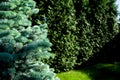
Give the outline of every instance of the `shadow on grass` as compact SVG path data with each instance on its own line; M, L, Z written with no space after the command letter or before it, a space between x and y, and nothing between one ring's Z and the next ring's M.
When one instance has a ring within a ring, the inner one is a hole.
M91 76L91 80L120 80L120 64L99 64L89 67L84 68L83 71L87 73L89 76L90 78Z
M113 64L107 64L103 63L105 64L101 63L103 64L92 65L94 66L89 66L82 68L79 70L70 70L72 71L58 73L57 76L62 80L120 80L120 64L117 63Z

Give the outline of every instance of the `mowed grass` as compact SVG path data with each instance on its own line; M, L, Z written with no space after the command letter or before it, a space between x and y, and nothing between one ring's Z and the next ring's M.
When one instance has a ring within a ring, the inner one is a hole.
M72 70L68 72L58 73L57 75L60 79L61 80L91 80L89 76L85 73L81 71L76 70Z
M98 64L96 65L91 66L87 67L86 67L80 70L72 70L68 72L66 72L58 73L57 75L60 79L61 80L120 80L120 64Z
M86 67L84 71L87 73L89 73L89 77L90 76L92 80L120 80L120 64L98 64L87 68Z

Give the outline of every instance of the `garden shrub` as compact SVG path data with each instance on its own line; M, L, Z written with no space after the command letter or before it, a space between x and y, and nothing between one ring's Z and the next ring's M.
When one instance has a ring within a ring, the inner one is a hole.
M48 36L50 40L53 44L52 49L52 53L56 54L54 59L49 59L51 60L47 63L50 63L51 67L55 66L54 67L58 73L58 71L66 71L72 69L73 69L73 68L76 63L77 57L76 57L78 54L79 49L79 45L77 41L78 39L76 35L76 34L78 30L76 29L76 25L75 12L73 2L72 0L56 0L58 1L54 0L35 0L37 3L37 7L42 11L38 14L40 15L33 16L32 18L34 22L35 23L39 23L38 19L44 20L45 19L46 21L46 18L48 23L49 29L49 33L48 31L49 35ZM43 16L43 18L41 18L39 17ZM42 12L44 13L41 13Z
M81 63L86 62L89 58L95 56L93 55L97 55L97 54L104 45L112 39L113 39L113 38L119 31L116 19L117 13L117 9L114 3L116 1L114 0L98 0L100 1L96 0L74 0L74 4L76 12L77 23L77 28L79 29L79 33L77 34L79 37L79 41L80 49L77 63L79 64L77 65L81 65Z
M119 31L116 19L117 14L117 10L115 4L113 3L117 0L99 0L101 1L93 0L48 0L39 0L41 1L35 0L37 2L37 6L41 11L39 14L39 15L32 16L32 21L33 19L34 24L39 23L40 23L39 19L41 20L45 20L46 23L47 21L49 28L49 34L48 36L53 44L52 49L52 53L54 53L56 57L54 59L50 59L48 62L52 67L54 66L57 72L58 71L66 71L72 69L76 66L80 65L85 62L98 53L103 46L112 39L114 38L114 37Z

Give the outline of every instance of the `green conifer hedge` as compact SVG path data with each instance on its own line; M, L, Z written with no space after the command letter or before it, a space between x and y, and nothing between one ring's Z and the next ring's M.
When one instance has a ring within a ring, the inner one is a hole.
M76 24L75 13L74 6L72 0L56 0L58 1L54 0L35 0L37 3L37 7L42 11L38 14L40 15L37 15L33 17L32 17L34 22L36 23L37 22L37 18L40 19L38 18L42 19L40 17L44 15L46 16L49 28L49 34L48 36L50 40L53 44L52 49L52 53L56 54L55 55L55 58L51 60L47 63L51 63L49 64L57 70L55 71L66 71L70 69L73 69L74 65L76 64L77 56L79 52L78 53L79 49L79 45L77 41L78 39L76 35L76 34L78 30L76 28Z
M94 56L95 55L99 55L97 54L104 45L112 39L113 39L113 38L119 31L119 30L116 19L117 13L117 9L115 4L114 4L116 0L98 0L100 1L96 0L74 0L75 9L76 11L76 15L77 21L78 23L76 27L79 29L78 38L79 36L80 52L78 58L77 64L78 63L80 66L81 62L86 62L89 58Z
M55 59L51 59L49 63L50 63L51 66L55 66L56 71L62 71L62 70L66 71L71 69L76 66L80 65L85 62L89 60L90 57L92 57L98 53L102 47L114 37L119 31L116 19L117 12L116 7L114 3L116 0L71 0L39 0L41 1L35 0L37 3L37 7L42 11L39 13L40 14L33 17L32 18L34 23L39 23L38 19L40 18L42 20L43 18L48 22L49 28L49 34L48 36L53 44L52 48L52 52L56 55ZM47 16L45 17L41 18L42 15Z

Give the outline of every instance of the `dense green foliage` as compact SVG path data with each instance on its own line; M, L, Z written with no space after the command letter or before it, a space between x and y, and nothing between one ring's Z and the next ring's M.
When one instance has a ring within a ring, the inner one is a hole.
M30 22L29 17L33 14L39 13L37 12L40 11L36 8L35 7L36 3L32 0L0 0L0 80L59 80L59 79L55 77L55 72L54 74L53 69L50 69L48 65L41 62L41 59L46 58L48 58L53 55L49 53L51 44L48 39L47 36L47 25L46 23L33 26L31 20Z
M74 2L76 13L77 22L78 22L77 26L75 26L79 29L78 38L79 36L80 52L78 58L80 60L76 61L80 64L82 63L80 62L84 62L86 61L95 54L96 55L98 55L94 53L98 53L100 50L105 44L106 43L110 41L119 31L118 26L116 20L117 13L117 9L114 3L116 1L114 0L98 0L100 1L96 0L74 0Z
M43 15L45 15L47 18L49 29L49 34L48 36L53 44L52 48L52 52L56 55L54 59L50 62L49 62L51 66L55 68L56 70L57 71L62 70L66 71L73 68L76 62L77 58L76 56L78 55L79 45L77 41L78 40L76 35L75 34L77 33L76 26L75 13L74 6L72 0L56 0L58 1L54 0L36 0L38 7L43 13L43 14L41 13L40 12L38 16L37 14L34 18L34 19L37 23L37 19Z
M52 60L52 59L48 62L52 67L54 66L56 70L56 71L63 70L67 71L68 70L72 69L74 66L79 65L89 60L90 57L92 57L97 54L104 45L108 42L119 32L118 30L118 26L116 21L117 11L116 7L114 3L116 0L71 0L39 0L41 1L35 0L37 3L37 7L42 11L37 15L32 17L34 23L38 23L41 21L37 20L40 18L41 20L45 19L48 23L49 27L49 36L48 36L53 44L52 48L52 52L56 55L55 59ZM42 16L43 18L40 17Z

